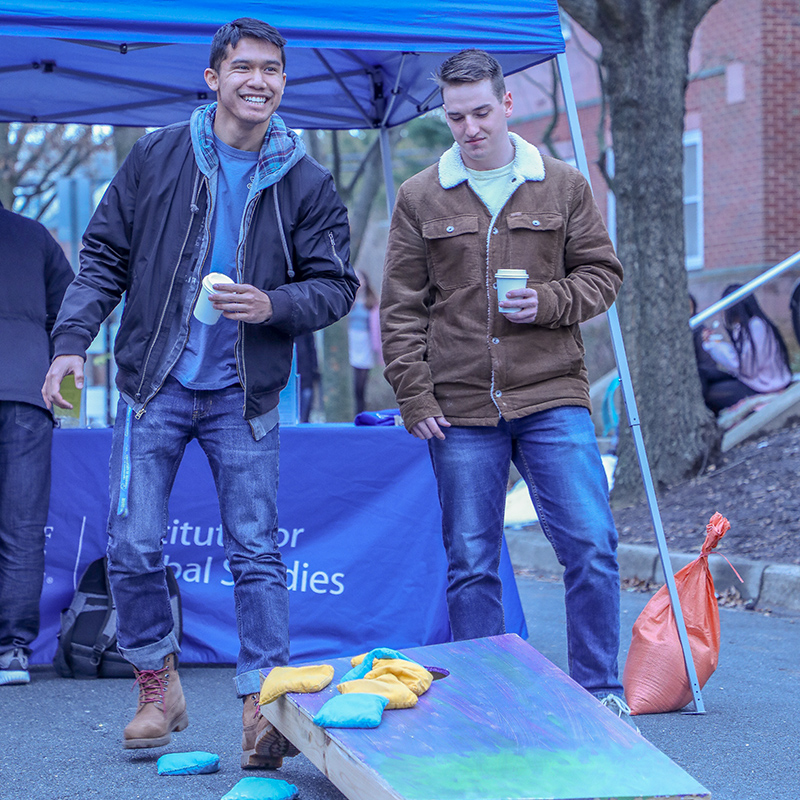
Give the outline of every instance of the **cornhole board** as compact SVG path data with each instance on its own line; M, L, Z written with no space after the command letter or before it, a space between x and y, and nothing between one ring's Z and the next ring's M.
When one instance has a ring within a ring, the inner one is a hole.
M261 712L309 758L349 800L612 800L654 798L692 800L712 797L706 789L515 634L402 650L420 664L448 669L450 676L435 681L414 708L385 711L380 725L373 729L324 729L312 723L313 716L336 691L339 680L350 668L349 658L327 661L336 668L333 682L317 694L289 694L261 708Z

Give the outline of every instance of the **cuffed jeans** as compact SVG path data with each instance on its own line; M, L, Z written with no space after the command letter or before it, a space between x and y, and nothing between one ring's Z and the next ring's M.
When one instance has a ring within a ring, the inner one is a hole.
M50 500L51 454L53 419L45 409L24 402L0 401L0 654L19 648L27 658L31 653L30 645L39 633L40 612L39 608L44 572L45 528Z
M569 674L573 679L594 695L623 694L618 675L620 581L616 554L618 536L609 507L607 482L590 416L586 408L566 406L547 410L509 421L501 420L496 427L456 426L444 429L446 438L428 440L443 516L443 537L448 559L447 598L452 635L456 641L505 633L499 567L509 466L512 459L528 486L542 528L564 569Z
M211 391L191 391L169 377L160 391L151 399L140 419L132 418L130 434L130 470L127 517L117 514L121 482L127 406L121 400L115 424L110 465L111 501L108 550L110 584L118 613L118 640L121 653L139 669L160 669L165 656L180 649L175 636L162 553L162 540L168 525L168 500L186 444L195 437L208 457L219 498L225 552L234 581L234 600L240 647L236 670L236 688L239 696L260 692L259 670L287 664L289 652L288 629L289 610L285 568L277 544L277 500L279 439L277 426L256 442L243 415L244 394L240 386Z

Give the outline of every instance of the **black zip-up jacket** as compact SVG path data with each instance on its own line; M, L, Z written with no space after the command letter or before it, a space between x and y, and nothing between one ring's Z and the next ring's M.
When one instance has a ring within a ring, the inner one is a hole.
M0 401L24 402L47 409L40 391L50 362L50 346L49 335L66 289L75 275L61 248L42 224L0 207L0 342Z
M80 272L65 296L53 333L55 355L74 354L83 356L102 323L126 292L124 307L115 345L118 387L138 415L157 392L180 354L191 323L191 306L198 295L207 246L211 204L209 176L198 168L189 121L164 128L140 139L107 190L84 235ZM261 324L239 323L235 362L245 389L244 418L251 419L274 409L290 374L293 337L331 324L348 313L359 285L349 262L349 228L346 209L337 194L330 174L305 154L276 183L261 191L249 212L246 238L238 249L239 282L251 284L267 293L273 305L273 317ZM192 304L186 304L187 282Z

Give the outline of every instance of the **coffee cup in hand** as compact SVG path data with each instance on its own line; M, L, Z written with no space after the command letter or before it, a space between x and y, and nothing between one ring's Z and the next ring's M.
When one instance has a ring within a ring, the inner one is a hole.
M212 325L216 323L223 312L219 309L215 309L212 304L210 299L210 295L215 294L214 284L233 284L234 282L231 278L222 273L212 272L203 278L200 294L193 312L194 317L202 323Z
M514 298L508 298L507 293L512 290L526 288L528 277L526 270L520 269L498 269L495 276L498 298L498 302L505 300L511 300ZM499 311L504 314L510 314L519 312L521 308L505 308L499 307Z

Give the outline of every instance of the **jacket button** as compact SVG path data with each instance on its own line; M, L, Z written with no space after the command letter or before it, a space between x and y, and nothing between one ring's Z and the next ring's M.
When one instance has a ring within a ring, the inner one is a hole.
M451 225L446 227L446 232L451 233L454 231L454 226Z
M497 235L499 232L498 228L495 227L492 232L494 234L492 235Z
M497 390L495 393L496 398L497 397L501 397L502 396L502 392L501 390Z
M541 224L539 220L533 220L532 223L533 226L537 227Z
M496 337L492 339L492 343L494 344L498 344L500 340L498 340L500 339Z

